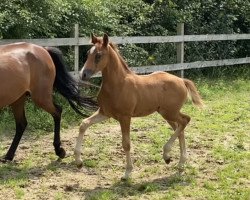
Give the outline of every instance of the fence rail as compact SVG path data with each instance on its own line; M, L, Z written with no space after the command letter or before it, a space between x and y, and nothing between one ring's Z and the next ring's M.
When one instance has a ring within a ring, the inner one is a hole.
M173 43L184 42L207 41L214 41L237 40L250 40L250 34L215 34L211 35L195 35L173 36L146 36L124 37L110 37L111 41L117 44L123 44L128 43L126 44L153 43ZM16 42L28 42L43 46L63 46L90 45L90 39L85 37L79 37L78 39L76 38L63 38L41 39L4 39L0 40L0 45Z
M128 37L110 37L110 40L117 44L125 44L154 43L177 43L177 64L157 65L150 66L132 67L135 72L140 74L145 73L150 73L158 70L165 71L182 70L182 77L185 69L196 68L220 66L229 65L246 64L250 64L250 57L231 59L208 61L198 61L190 63L184 63L184 42L198 42L211 41L242 40L250 40L250 34L222 34L200 35L184 35L184 24L178 24L177 29L177 36L150 36ZM73 74L78 73L79 69L79 46L86 45L90 45L90 39L85 37L79 37L79 27L76 23L74 38L63 38L41 39L4 39L0 40L0 45L5 44L17 42L27 42L32 43L43 46L74 46L75 52L75 61Z
M145 74L149 73L153 71L169 71L182 70L194 68L200 68L218 66L223 66L241 64L245 64L250 63L250 57L245 57L247 58L231 59L218 60L208 61L199 61L188 63L179 63L175 64L159 65L146 66L138 67L133 67L134 70L140 74Z
M151 43L174 43L183 42L206 41L214 41L237 40L250 40L250 34L215 34L211 35L195 35L173 36L147 36L125 37L110 37L111 41L117 44L123 44L127 43L128 44ZM78 39L74 38L63 38L41 39L4 39L0 40L0 44L7 44L15 42L28 42L36 44L43 46L63 46L90 45L90 38L80 37Z

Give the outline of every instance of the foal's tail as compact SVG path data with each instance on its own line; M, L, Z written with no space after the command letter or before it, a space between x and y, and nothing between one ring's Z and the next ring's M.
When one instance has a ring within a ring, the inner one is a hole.
M73 79L73 78L68 72L66 68L62 54L62 52L58 49L54 47L45 47L46 51L47 50L51 57L54 63L56 70L56 75L54 84L54 88L56 88L59 93L67 99L71 107L78 113L82 115L84 115L81 111L82 106L93 109L97 107L97 103L92 98L88 97L84 97L80 95L77 82Z
M195 85L192 81L187 79L183 79L184 83L186 86L188 90L189 95L191 96L192 102L196 105L201 108L205 107L204 106L202 99Z

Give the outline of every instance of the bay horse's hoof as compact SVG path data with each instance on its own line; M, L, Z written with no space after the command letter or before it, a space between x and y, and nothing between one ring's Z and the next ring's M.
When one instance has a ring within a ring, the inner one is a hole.
M164 158L166 164L168 164L172 161L171 157L167 158Z
M1 158L0 157L0 161L4 163L13 161L14 156L8 156L6 153L5 157Z
M0 157L0 162L3 163L7 163L13 161L13 158L10 158L6 156L1 158Z
M0 158L0 162L3 163L9 162L8 161L8 160L4 158Z
M61 147L57 153L57 156L60 156L58 157L62 159L65 158L66 154L66 151L62 148Z

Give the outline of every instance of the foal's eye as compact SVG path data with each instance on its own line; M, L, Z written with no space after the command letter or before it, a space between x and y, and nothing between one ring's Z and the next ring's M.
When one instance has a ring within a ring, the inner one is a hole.
M102 56L100 52L99 52L97 53L96 54L95 59L95 63L98 63L100 61L101 57Z

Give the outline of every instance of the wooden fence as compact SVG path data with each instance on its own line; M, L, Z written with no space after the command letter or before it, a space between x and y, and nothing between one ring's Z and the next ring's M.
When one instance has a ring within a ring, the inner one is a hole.
M156 71L169 71L180 70L182 78L184 75L184 69L199 68L217 66L235 65L242 64L250 64L250 57L241 58L233 59L215 60L211 61L199 61L188 63L184 62L184 42L207 41L214 41L237 40L250 40L250 34L224 34L202 35L184 35L184 24L178 24L177 29L177 36L150 36L128 37L110 37L110 40L117 44L123 44L128 43L132 44L145 43L177 43L177 64L168 64L147 66L133 67L132 68L135 72L139 74L143 74L150 73ZM89 45L90 38L79 37L79 27L76 23L74 38L64 38L42 39L4 39L0 40L0 44L6 44L16 42L28 42L36 44L43 46L74 46L74 55L75 55L73 76L74 75L78 74L79 68L79 46L84 45Z

